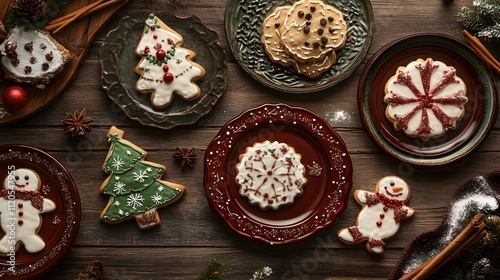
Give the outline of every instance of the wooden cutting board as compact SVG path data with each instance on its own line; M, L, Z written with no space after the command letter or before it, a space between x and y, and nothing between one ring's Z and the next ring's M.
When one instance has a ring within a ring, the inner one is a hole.
M72 23L53 36L59 43L69 50L73 58L64 66L64 70L60 73L47 85L45 89L41 90L32 85L26 84L16 84L25 88L29 95L29 100L27 105L21 110L14 112L9 112L9 115L0 120L0 125L6 125L18 121L31 115L41 110L49 104L67 88L75 77L77 72L83 61L95 37L110 19L115 12L125 4L129 0L124 0L94 13L91 15L78 20ZM72 12L97 0L87 0L79 1L72 1L65 7L61 16ZM0 0L0 20L5 23L6 17L10 4L13 0ZM0 84L0 95L4 92L5 88L14 84L13 82L4 80Z

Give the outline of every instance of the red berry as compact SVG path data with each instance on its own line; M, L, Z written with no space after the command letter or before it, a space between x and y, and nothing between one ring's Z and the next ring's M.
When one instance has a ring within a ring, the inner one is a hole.
M18 86L13 86L6 88L3 94L2 99L4 104L8 110L15 111L22 109L27 103L28 101L28 95L26 91L22 88Z
M165 73L163 77L164 81L168 83L173 81L174 77L172 73Z
M163 71L166 72L168 72L169 71L169 67L166 65L163 66Z
M164 50L161 49L157 51L156 54L156 58L160 61L161 61L165 58L166 54Z

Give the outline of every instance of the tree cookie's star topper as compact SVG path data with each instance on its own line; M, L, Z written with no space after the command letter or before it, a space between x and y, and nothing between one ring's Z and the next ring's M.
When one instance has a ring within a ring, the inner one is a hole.
M151 93L151 101L153 106L159 108L166 107L172 100L174 92L178 94L183 98L187 100L191 100L197 98L200 94L200 89L193 81L199 79L205 74L205 70L199 65L192 61L195 57L195 53L187 49L181 47L183 40L182 36L170 28L157 17L152 13L145 22L145 28L135 53L142 58L134 70L140 77L136 84L136 88L139 92L146 93Z
M399 177L393 176L388 176L381 179L377 184L375 192L370 192L362 190L355 191L354 196L355 200L363 207L357 217L356 225L346 228L340 230L337 235L341 241L347 244L356 244L364 241L368 241L366 245L367 250L373 253L382 254L384 251L385 244L383 240L396 234L399 229L401 220L412 216L415 211L404 204L410 199L410 189L407 183Z
M439 137L445 134L447 130L456 128L457 122L463 117L465 110L464 106L468 100L466 96L466 86L462 79L456 76L456 70L440 61L434 61L430 57L426 60L419 59L410 63L405 67L398 68L397 73L387 83L385 89L386 117L393 123L396 130L402 130L411 137L418 137L425 141L435 137Z
M100 192L111 196L106 207L102 212L100 216L103 221L111 224L134 218L141 229L147 229L160 224L160 219L156 209L166 206L178 200L184 193L185 187L181 185L161 180L160 179L165 171L165 166L143 160L146 156L146 152L128 141L123 139L123 131L120 130L113 126L108 133L109 140L111 146L102 169L111 175L103 182L100 188Z

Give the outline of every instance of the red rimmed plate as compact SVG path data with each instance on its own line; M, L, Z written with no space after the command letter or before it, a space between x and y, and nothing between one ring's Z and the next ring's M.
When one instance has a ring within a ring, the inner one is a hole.
M485 139L493 127L497 116L497 89L491 71L485 66L480 58L467 46L461 42L451 37L438 34L420 34L403 38L390 43L373 55L363 70L358 88L358 106L362 123L373 142L389 155L404 162L418 166L436 166L448 164L466 156L478 148ZM463 79L468 90L467 95L469 100L465 107L465 115L457 124L457 129L448 131L444 136L426 141L409 137L401 131L395 131L393 124L385 118L384 89L387 81L395 74L398 67L403 66L419 58L423 59L430 58L436 61L441 61L457 70L457 76Z
M17 279L28 279L35 278L45 273L55 266L68 252L75 240L78 232L81 216L81 209L79 195L75 182L63 165L50 155L43 151L32 147L20 145L8 145L0 147L0 176L2 185L11 168L30 168L39 175L41 182L40 194L56 203L56 209L52 212L42 214L43 223L38 234L44 241L46 245L44 249L37 253L28 253L22 244L14 256L0 256L0 278ZM0 228L0 238L6 234Z
M347 205L347 198L352 186L352 164L346 146L341 138L324 119L309 110L299 107L293 107L283 104L267 104L249 110L228 122L208 146L204 162L205 167L204 180L206 194L210 205L213 209L233 231L242 236L272 244L285 244L299 241L332 224ZM293 147L302 157L302 162L306 168L306 177L308 181L301 196L297 197L293 204L284 206L275 211L271 210L262 210L257 206L253 206L239 194L239 187L235 181L236 171L235 166L239 161L238 157L247 147L266 140L283 142Z

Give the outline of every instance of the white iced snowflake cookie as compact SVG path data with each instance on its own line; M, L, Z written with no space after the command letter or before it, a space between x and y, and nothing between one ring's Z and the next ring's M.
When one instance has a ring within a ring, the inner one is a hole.
M142 93L151 93L151 102L154 108L164 108L168 106L172 100L174 92L186 100L193 100L200 96L200 88L193 82L200 79L205 75L205 69L201 66L193 61L196 54L190 50L181 47L183 43L183 39L181 35L170 28L152 13L145 22L145 28L135 53L142 58L134 70L140 77L136 84L136 89Z
M466 96L466 86L462 79L456 76L456 69L439 61L434 61L429 58L425 60L420 59L411 62L405 67L398 68L396 74L387 81L385 88L386 117L393 123L396 130L403 130L408 136L421 139L426 141L432 138L443 136L448 130L456 128L457 121L461 119L466 111L464 106L468 100Z
M237 171L236 182L240 187L239 193L249 199L250 204L257 205L264 210L271 209L276 210L282 206L293 203L294 198L302 194L303 188L307 182L305 176L305 168L301 161L301 155L295 152L294 148L284 143L265 141L247 148L245 153L239 156L240 161L236 166Z
M31 83L35 84L40 88L44 88L52 79L57 74L62 70L65 63L70 60L71 56L68 50L67 50L50 36L48 32L37 30L26 30L19 28L12 28L4 42L0 46L0 50L2 54L1 63L4 70L6 79L11 79L17 82Z
M398 232L401 220L411 217L416 211L404 204L410 199L410 189L407 183L401 178L394 176L388 176L381 179L377 184L374 192L360 190L354 191L354 198L363 207L359 213L356 221L356 225L339 230L337 234L338 238L343 242L347 244L354 244L367 241L366 247L368 251L378 254L383 254L385 245L383 240L391 237Z
M0 192L0 226L5 234L0 240L0 254L8 254L19 249L21 242L29 253L36 253L42 251L45 247L45 243L39 235L37 234L42 225L42 221L41 214L54 211L56 207L55 203L51 200L43 197L39 191L41 184L39 176L32 169L21 168L16 170L9 170L9 173L4 180L3 188ZM11 235L12 231L15 235Z

